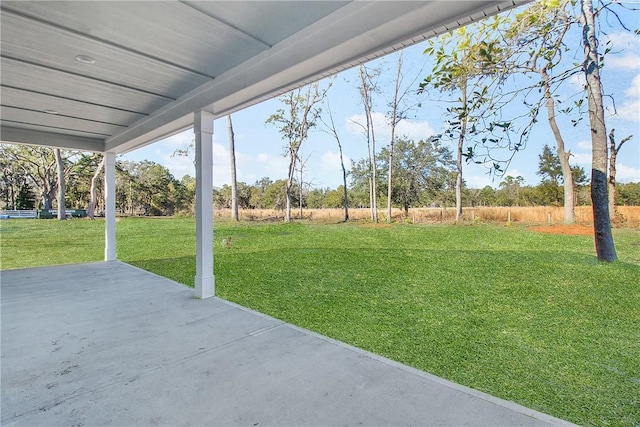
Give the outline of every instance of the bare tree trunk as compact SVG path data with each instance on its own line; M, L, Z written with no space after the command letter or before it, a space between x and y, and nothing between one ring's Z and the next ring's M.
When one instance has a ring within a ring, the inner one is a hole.
M342 169L343 173L343 184L344 200L343 204L344 208L344 220L346 223L349 219L349 203L348 199L347 176L347 172L344 163L342 147L339 142L339 149Z
M94 219L97 197L96 193L97 191L97 181L101 171L104 165L104 154L96 168L91 180L90 193L90 198L89 205L87 211L87 215L90 219Z
M387 222L390 223L392 222L392 167L394 146L395 130L395 125L392 125L391 130L391 139L389 153L388 177L387 200Z
M373 220L376 224L378 221L378 216L377 207L378 209L377 200L377 169L375 147L375 136L373 127L373 123L371 113L371 108L368 113L370 115L371 125L371 140L372 154L371 152L372 160L371 164L372 166L372 184L373 216Z
M556 141L556 146L558 157L560 161L563 177L564 201L564 224L570 225L575 223L575 195L573 174L569 162L570 152L566 152L564 142L558 126L555 115L555 102L550 91L549 78L546 66L539 70L539 74L542 76L545 101L547 109L549 123Z
M402 52L398 55L398 60L396 78L394 88L394 95L392 105L391 119L390 123L391 127L390 143L388 165L387 211L387 222L392 223L392 169L395 139L395 135L396 127L399 121L398 114L398 107L401 78L403 59Z
M467 82L465 79L461 89L463 110L465 111L465 115L461 119L461 124L460 133L457 146L456 167L457 171L456 182L456 206L455 221L458 222L461 218L463 213L462 210L462 197L463 175L463 157L462 155L464 142L466 135L466 131L468 119L467 109L468 111L467 86Z
M598 260L611 262L617 260L617 256L611 228L607 188L607 138L602 97L602 89L599 71L599 56L597 50L598 41L596 34L594 14L592 0L581 0L583 33L583 40L585 56L583 67L585 73L588 99L592 146L592 163L591 194L593 210L595 245Z
M65 201L65 187L64 164L60 149L56 148L54 151L57 167L58 193L58 199L57 220L66 220Z
M344 216L344 220L346 223L349 219L348 200L347 177L347 172L344 163L344 159L341 141L339 136L336 130L334 121L332 113L330 108L327 104L328 115L329 115L330 124L324 123L327 128L336 141L338 146L341 163L343 179L343 186L344 194L343 198Z
M610 215L615 218L616 214L616 167L617 155L623 144L632 138L632 134L624 138L616 147L615 138L615 129L612 129L609 135L609 172L608 183L609 209Z
M300 163L300 171L299 192L299 217L302 221L303 215L303 172L304 164L301 159L299 159Z
M362 64L359 68L362 87L361 88L361 93L363 101L367 123L367 136L369 143L369 153L371 173L370 186L370 193L372 221L378 223L377 206L377 170L375 152L375 133L373 127L372 110L372 105L369 91L370 91L364 66Z
M239 221L238 200L237 180L236 171L235 145L235 141L231 115L227 115L227 125L229 137L230 163L231 161L231 218L236 221Z
M285 222L289 223L292 219L291 212L291 207L292 189L295 171L295 168L297 156L292 153L290 155L290 160L286 190L286 201Z

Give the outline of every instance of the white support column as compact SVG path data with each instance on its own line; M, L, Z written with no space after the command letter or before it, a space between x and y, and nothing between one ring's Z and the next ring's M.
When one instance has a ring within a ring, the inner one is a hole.
M107 151L104 155L105 181L104 185L105 189L105 261L113 261L117 259L116 250L116 234L115 230L116 208L116 190L115 167L115 153Z
M215 281L213 271L213 138L213 115L203 111L194 112L195 153L196 165L196 261L195 296L202 299L212 297L214 293Z

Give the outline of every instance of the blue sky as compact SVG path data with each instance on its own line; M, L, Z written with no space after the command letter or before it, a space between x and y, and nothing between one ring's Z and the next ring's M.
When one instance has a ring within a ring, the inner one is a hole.
M610 41L614 49L607 57L602 74L606 96L607 118L607 132L615 127L618 141L631 133L635 136L624 145L618 158L617 177L619 182L640 182L640 37L618 29L609 30L602 42ZM275 126L264 123L282 105L278 99L272 99L231 115L234 123L238 180L251 184L263 177L274 179L286 178L288 161L283 155L285 144ZM367 156L366 140L354 122L363 121L363 108L357 92L357 68L336 75L328 99L341 140L347 166ZM321 131L320 125L303 144L300 153L305 162L303 181L312 187L336 187L343 182L337 145L331 136ZM443 113L447 105L446 96L435 91L422 98L420 107L413 109L409 119L400 122L397 134L417 140L441 133L446 127ZM124 155L122 159L139 161L146 159L162 164L178 179L187 174L195 176L192 159L173 155L176 149L185 148L194 138L191 130ZM536 173L539 155L544 144L556 147L544 111L532 132L526 149L516 154L505 175L522 176L529 185L536 185L541 179ZM374 102L374 123L378 148L389 144L390 134L385 115L387 109L384 94L391 89L397 53L366 64L370 67L381 67L383 72L379 80L384 89ZM584 167L588 174L591 166L591 145L587 114L575 128L570 123L570 118L562 118L561 127L566 146L573 154L570 163ZM214 187L230 182L229 143L225 117L214 122ZM403 50L407 80L417 75L426 76L431 69L430 59L422 53L427 45L421 44ZM487 185L498 187L500 179L489 176L484 167L472 164L464 166L463 175L468 187L481 188ZM583 80L579 76L566 83L559 95L561 101L579 91ZM631 29L640 27L639 15L636 11L622 16Z

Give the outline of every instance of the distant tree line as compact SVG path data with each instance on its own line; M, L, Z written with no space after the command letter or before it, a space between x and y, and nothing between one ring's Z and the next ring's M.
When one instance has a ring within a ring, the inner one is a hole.
M421 141L397 139L393 161L393 206L405 210L416 207L453 207L456 202L456 180L455 163L451 149L441 144L436 137ZM188 175L178 180L163 165L147 160L139 162L117 160L116 165L116 207L119 214L134 215L189 215L194 213L195 178ZM0 209L57 209L56 193L58 189L55 157L51 148L0 144ZM538 173L543 181L537 185L527 185L522 177L505 176L496 188L489 186L479 189L463 186L462 199L464 206L563 206L562 173L557 155L546 145L539 157ZM102 154L62 151L66 184L66 209L87 209L90 199L91 182L102 158ZM266 209L285 210L287 201L287 179L273 180L265 177L251 184L238 181L238 206L242 209ZM291 205L310 209L339 208L344 207L344 186L333 188L312 188L294 178L290 187ZM370 199L369 168L366 158L353 163L349 175L348 202L351 207L368 208ZM618 183L616 205L640 206L640 183ZM587 205L591 203L588 180L583 169L576 166L574 173L577 205ZM379 190L380 199L385 196L389 155L385 146L377 154ZM226 184L214 190L214 208L230 208L232 200L231 186ZM99 215L103 210L103 174L99 173L96 182L96 211Z
M195 188L195 178L186 176L179 181L162 165L149 161L135 162L118 160L116 164L116 206L119 214L146 215L172 215L177 213L193 211ZM35 147L23 145L0 144L0 209L58 209L56 196L59 188L54 150L46 147ZM104 210L103 177L101 170L102 154L61 150L63 159L64 179L66 183L65 202L65 209L88 209L91 198L92 181L94 181L96 206L95 211L99 214Z

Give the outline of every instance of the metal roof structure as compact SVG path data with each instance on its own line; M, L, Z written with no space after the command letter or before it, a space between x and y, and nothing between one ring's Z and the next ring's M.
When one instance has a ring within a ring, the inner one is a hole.
M123 153L193 127L193 112L205 111L217 118L361 63L526 2L522 0L476 1L25 1L2 1L0 27L1 52L0 65L0 137L2 141L102 152Z

